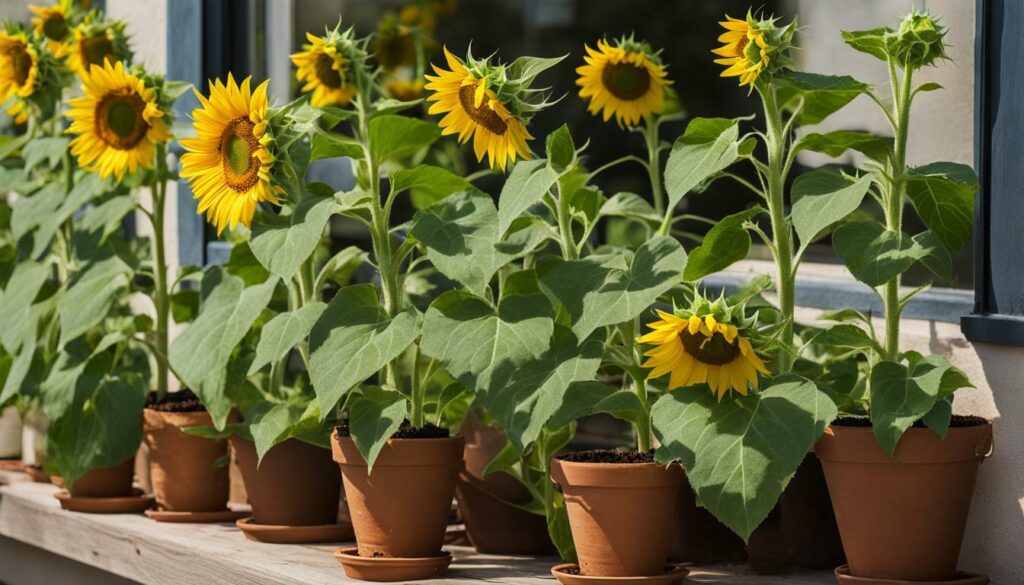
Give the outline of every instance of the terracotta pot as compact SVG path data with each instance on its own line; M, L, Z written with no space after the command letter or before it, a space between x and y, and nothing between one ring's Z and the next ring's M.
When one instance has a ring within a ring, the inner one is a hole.
M111 467L93 469L80 476L70 488L70 495L75 498L84 497L101 498L124 497L133 495L132 483L134 474L134 456L119 464Z
M185 512L214 512L226 509L229 486L227 465L215 466L228 453L227 441L209 439L188 435L181 431L183 427L212 426L212 420L208 412L163 412L144 408L144 440L149 450L149 466L154 495L159 509L166 511Z
M370 474L367 464L350 437L339 437L336 433L332 436L333 457L340 465L351 518L355 532L359 557L375 557L422 558L438 556L441 551L455 489L456 477L462 465L464 438L389 439L381 451Z
M466 441L464 452L464 470L459 473L456 492L459 510L466 528L467 537L479 553L516 555L517 554L541 555L555 552L548 535L546 518L542 515L534 514L513 505L529 502L531 497L526 487L513 477L503 472L495 472L483 478L483 471L508 442L500 428L486 426L475 417L467 419L462 428Z
M663 573L684 476L682 468L675 464L665 466L654 463L625 464L568 462L557 459L552 459L552 478L560 487L565 497L570 525L581 571L584 576L611 577L627 577L654 576Z
M950 428L944 441L926 428L911 428L903 436L891 458L878 446L871 428L833 426L817 444L815 451L822 462L852 577L926 581L951 581L957 574L957 564L979 464L990 451L992 443L991 424Z
M838 528L820 460L812 454L807 456L782 494L779 505L781 516L781 526L788 553L794 563L802 567L816 569L832 569L846 563Z
M293 438L272 447L266 454L258 467L254 443L233 435L230 440L237 454L239 467L243 477L256 524L283 526L301 526L330 525L337 524L341 482L329 451Z
M746 553L744 541L718 520L706 509L697 505L695 495L684 474L684 482L680 492L677 513L677 520L673 524L673 532L670 540L668 557L672 562L681 563L687 562L701 564L728 563L740 563L746 561Z
M229 472L229 503L245 505L249 503L244 481L238 462L237 452L235 448L229 444L230 457Z

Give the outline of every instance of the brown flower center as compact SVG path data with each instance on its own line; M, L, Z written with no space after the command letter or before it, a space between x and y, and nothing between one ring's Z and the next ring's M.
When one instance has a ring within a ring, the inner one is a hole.
M11 62L15 81L18 86L23 86L27 81L33 65L33 61L32 57L26 49L24 45L18 45L9 52L8 56Z
M602 72L602 83L613 95L622 100L629 101L638 99L646 94L651 84L651 77L646 67L636 65L629 63L607 63Z
M83 39L80 46L80 52L87 69L91 69L91 65L98 65L102 66L105 61L109 59L113 62L115 58L113 43L105 34L100 34Z
M57 41L63 40L68 35L68 28L66 20L62 15L54 14L43 22L42 31L45 36L49 39Z
M95 124L96 132L107 144L116 149L123 150L130 150L145 138L150 127L143 117L146 105L140 96L127 90L122 90L107 95L100 101L96 109Z
M701 333L691 334L685 329L678 334L685 350L690 356L703 363L710 365L724 365L732 362L740 355L739 340L735 338L732 343L728 342L720 332L715 332L710 338Z
M508 129L508 124L488 105L486 97L478 108L475 104L475 93L477 84L462 85L459 90L459 98L461 107L472 120L484 128L497 135L502 136Z
M332 89L336 89L342 87L342 78L338 70L333 69L334 60L329 54L321 53L317 57L314 67L318 80L325 86Z
M259 179L260 162L256 155L260 145L253 133L254 125L248 117L242 116L231 121L225 129L222 135L219 150L221 154L224 179L227 185L239 193L244 192L255 186Z

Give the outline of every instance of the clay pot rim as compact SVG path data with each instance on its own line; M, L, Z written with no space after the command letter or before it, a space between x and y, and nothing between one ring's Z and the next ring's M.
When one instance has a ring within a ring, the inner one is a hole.
M681 486L685 481L685 474L682 466L675 462L664 464L654 462L648 463L597 463L564 461L556 457L551 459L551 479L562 487L635 488L639 487L650 488L672 486Z
M453 464L462 466L465 438L460 435L443 438L387 439L372 467L428 467ZM341 437L333 433L331 439L332 458L338 463L345 466L367 467L368 463L355 446L354 440L351 436Z
M841 565L834 570L839 585L983 585L989 583L989 577L983 575L967 573L960 573L951 580L929 581L913 581L898 579L859 577L850 574L849 565Z
M446 550L442 550L436 555L424 557L368 557L358 556L358 546L346 546L344 547L339 547L334 553L335 558L342 559L351 560L360 564L387 565L397 565L401 566L410 565L439 565L446 561L450 562L452 558L451 552Z
M875 437L873 427L829 426L816 445L814 452L822 461L897 465L947 463L962 461L984 460L992 453L993 427L991 421L982 424L960 427L951 427L944 438L940 438L927 428L908 428L897 445L894 455L890 456L882 450Z

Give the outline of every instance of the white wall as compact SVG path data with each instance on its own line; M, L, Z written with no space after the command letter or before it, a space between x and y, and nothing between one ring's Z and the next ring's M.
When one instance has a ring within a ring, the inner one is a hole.
M968 342L955 324L907 320L903 325L904 348L943 355L967 373L977 388L957 392L954 406L956 413L981 415L994 421L995 442L994 455L982 465L962 554L961 569L989 574L996 585L1024 584L1024 392L1024 349ZM883 85L879 91L888 92L885 66L872 57L854 51L844 44L837 31L892 26L913 6L940 16L950 30L948 39L952 61L928 70L918 77L942 84L946 90L919 95L914 106L908 157L910 165L943 160L973 164L973 121L975 2L971 0L799 0L797 6L805 33L802 38L801 65L808 71L836 74L845 73L862 80ZM887 124L870 99L860 98L823 124L826 129L862 129L890 135ZM801 310L801 320L813 321L820 311ZM806 158L808 164L823 162L822 158Z

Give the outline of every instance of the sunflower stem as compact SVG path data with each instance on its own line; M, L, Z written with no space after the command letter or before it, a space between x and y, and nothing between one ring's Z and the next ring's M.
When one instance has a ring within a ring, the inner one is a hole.
M785 209L785 169L787 138L778 105L775 86L770 83L757 83L756 87L762 98L766 123L765 141L768 155L766 195L772 230L772 235L777 272L775 284L779 305L784 322L780 335L781 347L776 355L776 366L779 374L792 371L793 356L787 349L793 345L793 321L795 309L794 295L795 281L792 228Z
M168 321L169 303L165 237L164 229L165 199L167 185L166 144L162 142L157 144L156 155L156 170L151 192L153 206L152 214L154 253L154 301L156 315L155 348L165 359L157 359L157 390L159 397L167 394L169 382L169 371L166 358L169 344L169 325Z
M647 165L648 177L651 185L652 199L656 212L660 215L671 216L671 211L666 209L662 187L660 159L659 130L659 124L653 116L645 116L644 138L648 157ZM660 233L667 233L666 223L670 224L670 222L663 222Z
M624 343L632 348L633 360L635 366L630 373L633 383L633 389L639 400L641 406L638 419L634 423L638 451L642 453L650 450L652 442L652 432L649 400L646 383L641 364L643 360L641 354L641 349L635 341L639 318L622 323L622 332L624 339Z
M571 208L569 198L567 194L562 192L560 182L557 188L558 192L557 207L557 214L560 236L560 241L564 260L576 260L579 256L579 251L573 235L572 226Z

